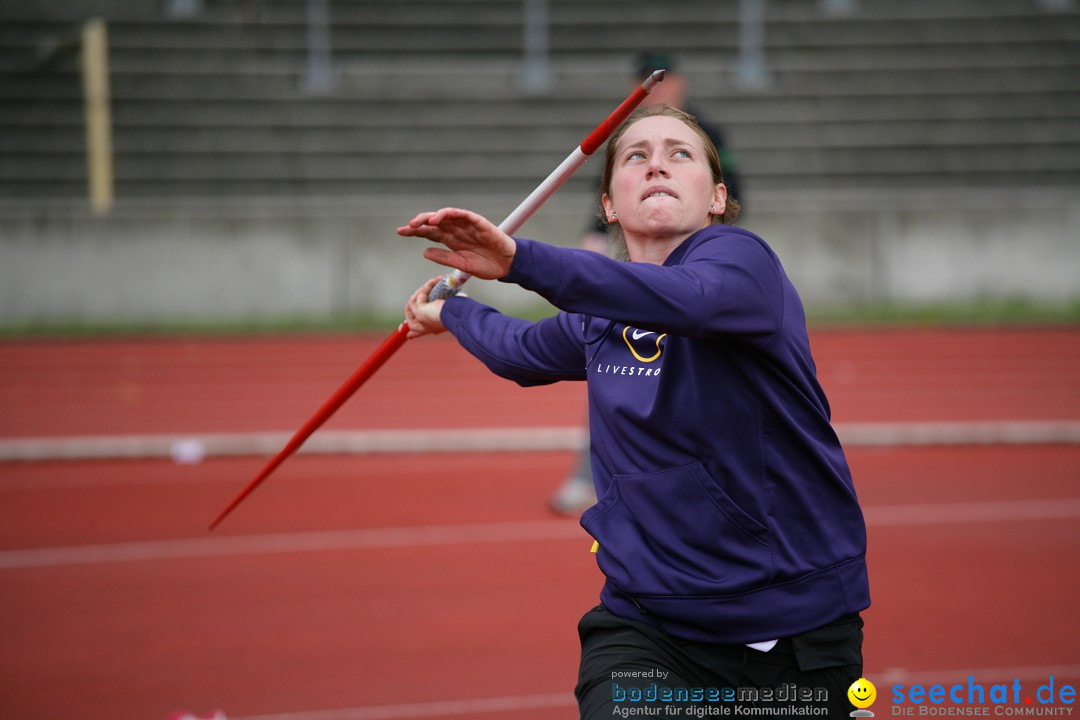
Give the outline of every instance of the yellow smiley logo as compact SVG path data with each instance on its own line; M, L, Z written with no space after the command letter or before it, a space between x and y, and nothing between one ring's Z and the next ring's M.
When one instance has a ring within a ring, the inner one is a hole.
M861 677L849 687L847 694L851 704L857 708L866 708L873 704L876 698L876 688L871 682Z

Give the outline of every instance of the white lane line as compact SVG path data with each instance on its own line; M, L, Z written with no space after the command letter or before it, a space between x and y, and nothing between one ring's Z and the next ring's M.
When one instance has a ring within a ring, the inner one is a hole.
M547 694L455 700L302 711L252 716L230 716L230 720L372 720L417 719L459 715L475 715L494 712L522 711L534 709L572 707L577 704L572 694L566 692ZM1002 668L978 668L914 671L894 667L876 671L868 669L863 675L876 684L882 693L895 684L940 684L947 687L959 683L967 687L968 679L984 687L984 693L988 693L991 685L997 682L1008 682L1016 679L1048 682L1050 677L1057 679L1071 679L1080 677L1080 665L1055 665L1051 666L1025 666Z
M287 432L253 432L208 434L162 435L77 436L50 438L0 439L0 462L62 460L160 458L183 459L184 454L199 450L203 457L248 456L274 456L293 435ZM310 454L361 454L529 451L575 450L584 446L585 430L581 427L494 428L476 428L322 431L313 434L298 452Z
M486 713L523 711L527 710L576 707L576 700L571 692L518 696L437 701L424 703L414 703L321 710L314 710L267 715L236 717L229 720L387 720L407 718L425 718L464 715L468 716Z
M0 438L0 462L153 458L173 458L182 462L186 454L201 457L250 456L272 456L291 438L291 432L255 432L245 433L73 436L50 438ZM326 431L316 432L298 452L313 454L358 454L474 452L523 452L577 450L584 446L586 436L583 427L521 427ZM838 423L834 426L845 447L882 447L1023 444L1080 444L1080 421L1064 420L1056 421L998 421Z
M584 542L589 538L574 520L535 521L439 526L360 529L239 536L226 536L0 551L0 570L126 562L329 551L579 539ZM1067 519L1080 517L1080 498L1065 498L1048 500L981 502L870 507L863 509L870 527L884 527Z

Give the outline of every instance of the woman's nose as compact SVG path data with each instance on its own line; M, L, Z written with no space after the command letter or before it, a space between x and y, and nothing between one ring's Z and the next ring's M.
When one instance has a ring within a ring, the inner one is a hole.
M649 177L652 177L658 175L666 176L668 174L665 161L662 155L655 155L650 158L647 173Z

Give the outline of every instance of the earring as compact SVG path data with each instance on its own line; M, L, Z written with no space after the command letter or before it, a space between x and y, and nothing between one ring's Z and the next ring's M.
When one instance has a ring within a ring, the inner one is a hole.
M617 217L617 212L612 212L610 218L612 219L610 220L615 220Z
M710 207L710 213L715 213L715 204L711 204Z

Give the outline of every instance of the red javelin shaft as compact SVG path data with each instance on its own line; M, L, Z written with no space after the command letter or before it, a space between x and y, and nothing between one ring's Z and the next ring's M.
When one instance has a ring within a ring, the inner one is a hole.
M291 455L363 385L406 341L408 329L403 322L372 354L292 437L284 447L220 514L208 527L211 531L286 459Z
M664 77L664 70L657 70L638 87L600 124L581 143L498 227L508 234L513 234L606 140ZM403 322L292 437L282 449L219 515L208 527L211 531L228 515L286 459L299 449L305 441L341 407L406 341L407 327ZM429 297L433 299L454 294L471 276L456 270L444 276Z

